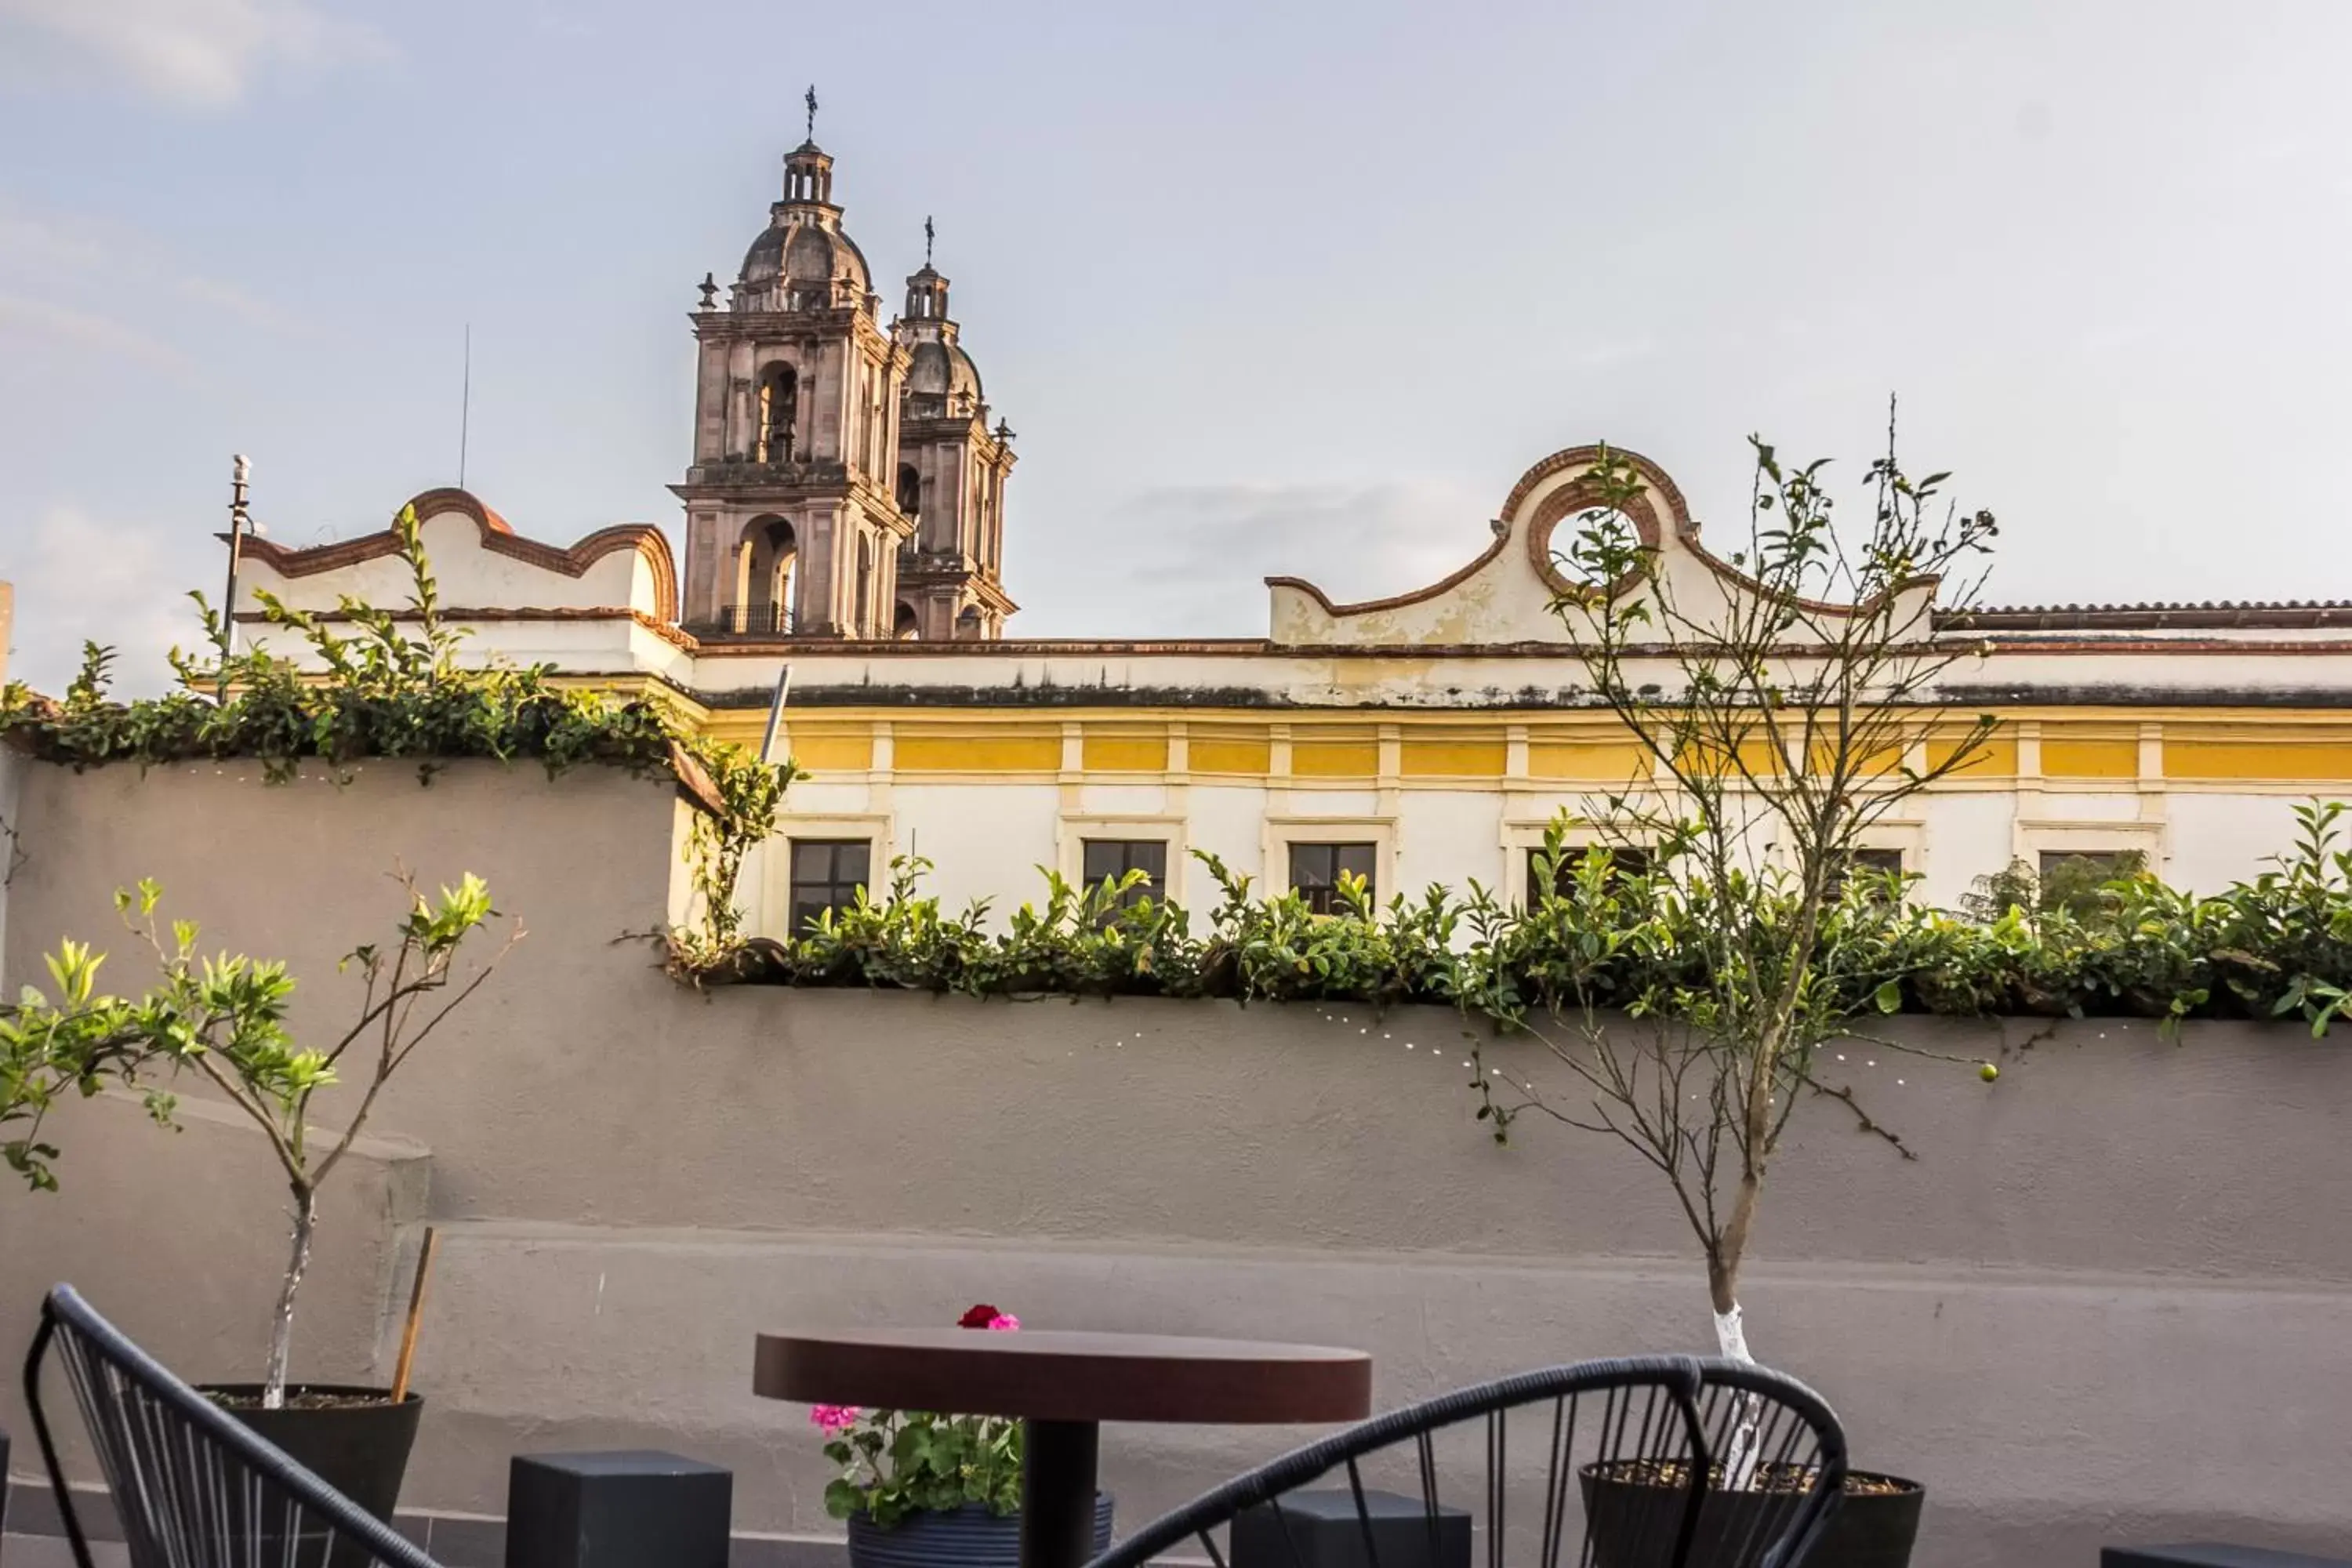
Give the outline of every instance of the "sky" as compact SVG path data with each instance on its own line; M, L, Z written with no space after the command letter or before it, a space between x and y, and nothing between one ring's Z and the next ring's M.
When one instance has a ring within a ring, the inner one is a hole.
M1748 433L1858 478L1899 395L1906 461L2002 520L1995 602L2352 597L2337 453L2352 418L2352 5L2064 0L1349 4L984 5L562 0L0 0L0 576L17 584L10 675L56 690L86 637L120 647L128 689L160 685L163 647L192 635L185 589L217 593L230 453L252 456L255 512L281 544L373 531L410 495L457 479L466 337L472 337L465 483L523 533L561 543L624 520L677 526L691 415L695 283L731 276L766 216L814 83L837 200L894 310L929 216L989 399L1019 433L1005 545L1014 636L1262 635L1266 574L1302 574L1345 598L1409 590L1471 559L1517 476L1557 448L1605 438L1663 464L1716 538L1746 527Z

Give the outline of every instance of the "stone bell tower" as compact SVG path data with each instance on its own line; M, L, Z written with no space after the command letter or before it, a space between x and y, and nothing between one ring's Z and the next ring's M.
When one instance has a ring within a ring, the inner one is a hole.
M890 637L898 620L900 546L916 530L898 503L896 486L901 403L910 353L881 328L869 268L832 198L833 161L813 140L815 95L809 92L809 139L785 157L782 197L749 250L723 308L715 280L706 277L701 305L692 319L699 355L693 458L683 483L671 488L686 505L686 556L681 613L687 631L704 637Z
M1012 430L1001 418L992 431L981 379L948 310L948 280L931 263L932 226L926 219L926 264L908 279L905 312L893 325L893 336L909 356L900 425L896 490L898 510L915 520L915 531L899 553L900 635L927 640L990 639L1001 637L1004 619L1019 607L1006 595L1001 580L1004 487L1014 461Z

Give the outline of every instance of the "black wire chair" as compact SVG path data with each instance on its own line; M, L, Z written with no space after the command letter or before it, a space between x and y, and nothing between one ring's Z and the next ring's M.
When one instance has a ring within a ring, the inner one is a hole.
M438 1568L434 1560L169 1372L91 1309L70 1286L58 1285L47 1296L23 1376L31 1420L77 1565L94 1566L40 1396L41 1363L54 1343L79 1405L114 1501L132 1568L313 1568L374 1563L393 1568Z
M1844 1435L1829 1405L1801 1383L1759 1367L1717 1360L1642 1358L1589 1362L1516 1374L1383 1415L1277 1458L1163 1516L1094 1559L1087 1568L1135 1568L1196 1540L1217 1568L1312 1568L1314 1532L1334 1528L1359 1537L1345 1547L1372 1568L1466 1568L1480 1541L1486 1568L1515 1562L1552 1568L1796 1568L1819 1538L1842 1494L1848 1464ZM1454 1508L1441 1494L1440 1475L1456 1468L1483 1468L1483 1483ZM1346 1489L1306 1494L1300 1489L1337 1474ZM1221 1549L1212 1531L1227 1525L1233 1550Z

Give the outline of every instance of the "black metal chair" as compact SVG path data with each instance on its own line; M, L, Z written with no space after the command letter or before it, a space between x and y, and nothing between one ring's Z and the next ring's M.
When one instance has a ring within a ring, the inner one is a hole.
M23 1376L33 1426L76 1563L85 1568L93 1563L40 1396L41 1363L54 1343L77 1398L114 1500L132 1568L318 1568L323 1564L383 1563L388 1568L438 1568L430 1557L173 1374L93 1310L69 1285L48 1292Z
M1716 1360L1643 1358L1591 1362L1516 1374L1385 1414L1282 1457L1155 1521L1094 1560L1088 1568L1136 1568L1196 1540L1217 1568L1329 1568L1331 1545L1369 1568L1440 1568L1470 1563L1475 1540L1488 1568L1514 1562L1557 1568L1796 1568L1819 1538L1842 1493L1848 1466L1844 1435L1829 1405L1800 1382L1759 1367ZM1452 1468L1483 1468L1483 1482L1449 1506L1439 1478ZM1324 1477L1344 1477L1345 1491L1301 1492ZM1212 1531L1230 1525L1234 1550L1221 1550ZM1348 1540L1331 1540L1335 1513Z

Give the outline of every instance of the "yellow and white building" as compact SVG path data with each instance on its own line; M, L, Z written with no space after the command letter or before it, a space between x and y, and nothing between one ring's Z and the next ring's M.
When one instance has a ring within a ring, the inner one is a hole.
M929 887L952 905L984 897L1001 911L1037 893L1039 865L1070 875L1141 865L1171 897L1197 907L1213 892L1190 851L1207 850L1266 885L1365 869L1380 896L1475 879L1512 899L1525 895L1528 852L1554 816L1648 776L1631 737L1580 689L1586 676L1557 615L1553 533L1591 503L1594 447L1554 452L1520 477L1488 525L1465 528L1465 569L1417 593L1339 605L1303 579L1272 579L1266 637L1163 641L1009 638L1000 566L1012 431L990 411L928 256L899 319L883 327L865 262L831 202L831 161L809 145L787 160L787 185L722 309L711 284L693 324L701 359L680 568L659 528L624 525L563 548L526 539L462 490L415 498L445 605L489 650L620 689L666 688L716 734L756 744L781 675L791 668L782 744L812 776L792 789L783 833L745 876L756 927L774 932L906 854L934 863ZM1983 711L2001 721L1983 758L1879 827L1876 844L1944 903L2017 858L2136 851L2169 881L2206 889L2253 873L2288 841L2293 803L2352 792L2352 605L2212 605L1939 609L1927 593L1918 624L1969 648L1933 693L1959 728ZM391 531L309 550L247 544L242 585L326 611L344 594L397 605L408 592ZM1684 603L1744 591L1744 578L1707 551L1678 490L1660 468L1637 458L1644 492L1630 511Z
M1189 851L1209 850L1266 884L1285 881L1299 846L1347 844L1381 894L1470 879L1522 897L1528 851L1551 818L1645 775L1642 756L1615 718L1579 692L1585 674L1550 608L1549 535L1574 510L1595 450L1576 447L1539 462L1513 490L1487 549L1462 573L1416 594L1337 606L1304 581L1275 580L1267 637L1179 641L995 639L972 642L691 636L678 629L668 544L652 527L606 530L567 550L526 542L467 494L437 491L416 500L444 601L486 648L622 689L667 688L714 733L756 745L780 675L792 670L781 745L812 775L791 790L784 835L795 843L862 846L866 876L905 853L933 861L930 887L952 904L988 897L1002 910L1035 895L1039 865L1083 874L1089 843L1156 846L1126 860L1160 870L1168 895L1198 905L1213 892ZM2168 880L2206 889L2253 873L2287 841L2292 805L2313 795L2352 795L2352 605L2247 605L1987 609L1936 621L1972 650L1944 674L1956 730L1982 710L2002 721L1982 760L1875 830L1933 901L1955 900L1979 875L2045 855L2137 851ZM396 605L406 593L390 532L301 552L248 545L244 583L321 609L344 594ZM1718 574L1669 481L1645 464L1663 571ZM793 856L772 849L744 884L761 928L782 929L794 902Z

